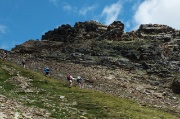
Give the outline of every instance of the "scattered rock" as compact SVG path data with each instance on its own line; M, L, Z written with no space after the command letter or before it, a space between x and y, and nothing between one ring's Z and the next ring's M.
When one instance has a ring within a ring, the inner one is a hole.
M138 30L124 33L124 24L119 21L115 21L108 26L102 24L94 21L86 21L84 22L77 22L73 27L67 24L62 25L55 29L47 32L43 35L41 40L30 40L22 44L17 46L9 53L11 57L11 62L21 65L19 61L22 59L21 55L25 56L28 61L27 68L30 69L41 72L44 67L44 63L50 65L52 70L51 72L52 76L58 78L56 79L64 80L66 75L70 72L75 75L81 75L84 79L84 88L94 89L114 94L124 98L130 98L145 105L148 103L157 107L162 108L172 107L179 112L178 106L174 107L175 103L173 98L175 94L172 93L170 89L175 93L179 94L180 92L179 77L175 74L179 74L180 70L180 61L179 63L180 55L180 47L179 43L180 35L180 31L174 29L166 25L152 24L142 24ZM23 81L20 76L10 80L20 85L22 90L29 89L29 83L23 83ZM7 70L13 73L13 69L3 68ZM167 93L164 94L162 90ZM170 84L172 86L166 86ZM61 75L58 73L61 72ZM179 101L178 96L177 99Z

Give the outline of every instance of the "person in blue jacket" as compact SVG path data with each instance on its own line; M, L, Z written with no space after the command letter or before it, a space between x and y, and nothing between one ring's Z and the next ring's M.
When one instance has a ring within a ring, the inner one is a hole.
M49 68L47 66L45 69L44 67L45 76L49 76Z
M81 89L83 86L83 80L81 76L77 76L76 80L77 80L78 85Z

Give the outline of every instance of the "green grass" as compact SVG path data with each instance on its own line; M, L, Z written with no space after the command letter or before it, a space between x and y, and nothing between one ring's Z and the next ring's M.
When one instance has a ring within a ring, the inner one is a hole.
M0 62L0 84L2 88L0 88L0 93L9 97L10 98L17 98L17 100L22 102L25 106L34 106L40 108L46 109L51 113L51 117L58 118L58 119L63 118L73 118L77 119L82 115L91 119L102 119L100 118L107 119L154 119L152 118L159 119L176 119L180 118L176 115L153 108L141 106L132 101L128 99L124 99L108 94L91 90L84 89L80 89L76 87L69 88L66 84L66 82L55 80L57 79L48 78L39 73L25 69L16 65L5 62ZM16 69L15 73L19 72L20 75L33 79L31 82L31 88L36 91L32 93L26 93L22 91L14 93L13 91L17 88L17 86L7 81L11 76L16 76L16 74L11 75L5 70L1 68L5 65L8 67ZM49 80L47 84L45 80ZM59 97L64 96L64 99ZM26 97L25 99L21 97Z
M0 93L7 93L2 91L5 91L4 90L10 92L8 91L10 91L14 89L16 87L11 83L6 81L7 79L11 77L11 75L7 72L9 71L6 71L1 68L0 69L0 84L1 88ZM3 90L1 89L5 89ZM1 63L1 65L2 65L2 64ZM2 88L2 87L3 87L4 88Z

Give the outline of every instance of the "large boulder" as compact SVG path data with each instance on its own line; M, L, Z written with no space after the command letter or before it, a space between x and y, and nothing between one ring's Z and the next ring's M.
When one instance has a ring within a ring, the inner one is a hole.
M115 40L120 40L122 35L124 32L124 25L125 24L121 23L121 21L114 21L113 23L108 26L107 33L108 39Z
M171 27L167 26L168 25L152 24L142 24L141 26L140 24L139 30L138 28L136 35L137 33L138 37L149 40L161 40L167 42L171 41L173 38L175 34L176 30Z
M12 51L17 53L28 54L40 52L39 51L37 48L39 48L35 46L39 46L41 41L37 40L30 40L28 41L27 41L24 43L20 45L16 45L16 47L12 49Z
M114 21L113 23L108 26L108 31L117 30L123 32L124 30L124 24L120 21Z
M75 29L68 24L64 24L62 25L57 28L56 28L53 30L47 32L43 35L42 36L42 40L57 41L65 42L70 41L74 38L76 33Z
M141 24L138 30L140 32L146 34L152 34L167 33L171 33L175 32L175 28L174 30L173 28L166 25L154 24Z

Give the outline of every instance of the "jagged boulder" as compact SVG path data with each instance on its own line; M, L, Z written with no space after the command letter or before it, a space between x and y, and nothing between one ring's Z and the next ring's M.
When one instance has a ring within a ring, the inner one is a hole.
M161 40L167 42L171 41L174 36L174 35L176 31L176 30L171 27L167 26L168 25L152 24L142 24L137 31L137 33L138 37L143 38L149 40Z
M118 30L123 32L124 30L124 24L120 21L114 21L113 23L109 25L107 30L109 31L114 30Z
M145 34L152 34L167 33L174 33L175 32L175 28L174 30L173 28L166 25L154 24L141 24L138 30L138 32Z
M18 45L14 48L11 50L17 53L21 53L24 54L29 53L30 54L34 53L38 53L39 51L37 46L39 46L41 42L42 41L36 40L31 40L27 41L24 43L20 45Z
M108 39L116 40L121 39L121 37L124 31L124 25L125 24L121 23L121 21L114 21L113 23L108 26L107 33Z
M95 21L86 21L84 22L76 22L74 26L75 27L72 27L68 24L59 26L59 27L53 30L47 32L42 36L42 40L56 41L67 42L72 42L77 40L90 39L98 37L107 31L107 26Z
M51 31L46 32L45 35L42 35L42 40L57 41L63 42L72 41L70 40L74 39L76 33L75 29L70 26L71 25L67 24L63 25L65 24L62 25L59 27Z

